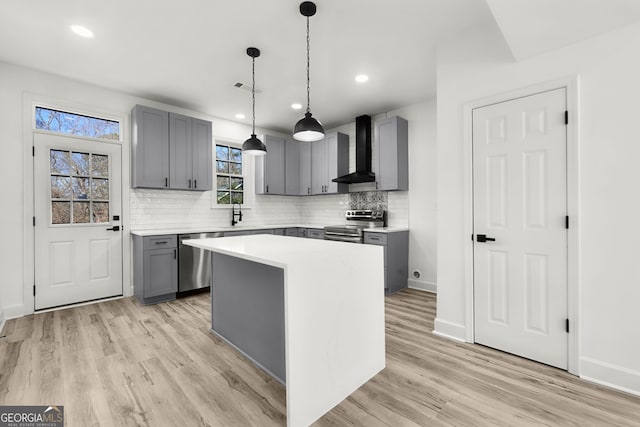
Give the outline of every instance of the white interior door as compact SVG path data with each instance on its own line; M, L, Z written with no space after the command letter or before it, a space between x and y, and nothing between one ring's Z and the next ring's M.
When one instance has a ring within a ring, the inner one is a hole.
M121 209L121 145L117 143L102 142L76 137L35 133L34 138L35 153L34 159L35 261L35 310L114 296L122 294L122 232L119 228Z
M475 342L564 369L568 365L567 302L567 233L565 220L567 211L566 158L566 91L562 88L479 108L473 110L474 248L474 286Z

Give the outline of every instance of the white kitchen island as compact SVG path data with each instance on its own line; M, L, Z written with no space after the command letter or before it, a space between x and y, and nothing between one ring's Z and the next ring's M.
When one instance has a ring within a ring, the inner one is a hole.
M385 367L384 276L383 248L378 246L270 235L243 236L193 240L184 243L212 252L212 330L286 385L287 426L308 426L330 410Z

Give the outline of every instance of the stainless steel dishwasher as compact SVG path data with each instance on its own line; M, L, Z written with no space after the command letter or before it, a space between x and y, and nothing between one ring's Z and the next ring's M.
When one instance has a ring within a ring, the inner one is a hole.
M211 271L210 252L205 250L186 245L183 242L187 240L222 237L224 233L197 233L193 234L185 234L179 235L178 254L179 261L178 270L179 281L178 282L178 291L181 292L210 287L211 283Z

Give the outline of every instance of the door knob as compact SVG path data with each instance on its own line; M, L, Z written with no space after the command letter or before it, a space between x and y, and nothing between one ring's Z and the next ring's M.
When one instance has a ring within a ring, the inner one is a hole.
M495 238L488 237L484 234L477 234L476 237L477 242L484 242L491 241L495 241Z
M105 229L108 231L120 231L120 226L115 226L113 227Z

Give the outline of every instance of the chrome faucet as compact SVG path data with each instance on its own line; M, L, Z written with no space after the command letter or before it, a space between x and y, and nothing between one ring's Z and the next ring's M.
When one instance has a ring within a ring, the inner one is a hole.
M234 226L239 222L242 221L242 216L241 205L238 205L238 209L237 213L235 208L236 204L232 204L232 216L231 225ZM236 217L238 217L238 219L236 222Z

